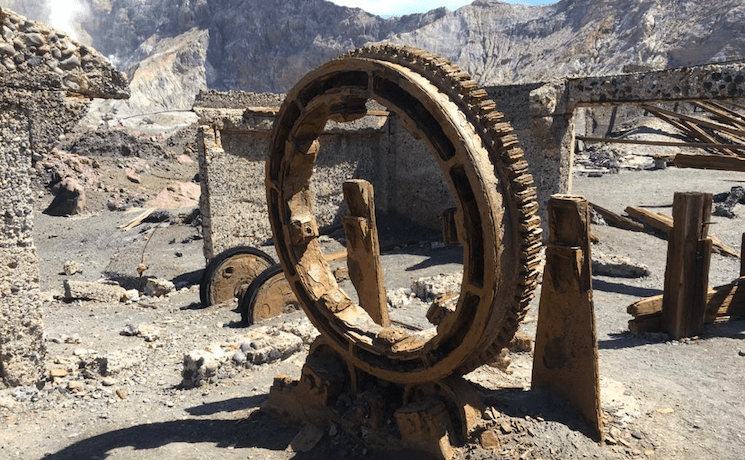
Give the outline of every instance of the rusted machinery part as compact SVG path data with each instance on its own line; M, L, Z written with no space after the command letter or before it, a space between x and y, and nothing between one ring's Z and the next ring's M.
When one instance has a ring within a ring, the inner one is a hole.
M291 311L300 309L299 303L284 275L281 264L275 264L266 269L253 280L239 301L239 310L241 314L242 323L246 325L255 324Z
M271 256L256 248L247 246L239 246L227 250L221 253L209 263L203 274L200 284L200 299L203 307L221 304L228 302L234 298L240 298L252 281L256 277L265 270L276 263Z
M304 310L330 345L355 366L381 379L406 384L438 380L455 373L464 373L492 360L509 343L533 295L536 284L541 231L533 180L511 128L488 95L465 73L445 59L417 49L387 45L358 49L307 74L288 94L275 121L267 163L266 180L269 216L279 257L287 277ZM378 325L339 288L320 250L317 223L313 214L310 181L319 147L318 138L328 120L349 121L365 116L367 100L373 99L390 109L413 136L425 140L442 171L457 206L456 223L464 251L464 274L457 309L431 330L412 332L394 327L384 328Z

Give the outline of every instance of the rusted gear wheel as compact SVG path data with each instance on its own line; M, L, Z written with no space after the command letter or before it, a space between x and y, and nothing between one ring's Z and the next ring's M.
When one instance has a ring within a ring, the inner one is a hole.
M224 251L211 261L205 270L200 283L200 299L203 307L221 304L242 296L254 278L268 268L276 263L271 256L256 248L245 246L239 246Z
M248 325L255 324L280 315L286 313L298 310L300 306L285 277L280 264L276 264L268 268L253 280L244 294L239 301L239 309L243 324Z
M488 95L464 72L444 58L413 48L384 45L356 50L309 73L288 94L275 121L267 163L266 180L269 215L279 257L288 280L305 311L329 344L353 365L381 379L404 384L438 380L452 374L464 373L492 360L512 337L534 293L541 240L535 188L513 131ZM446 317L434 328L416 333L378 325L339 288L320 250L309 184L319 149L318 138L328 120L348 121L363 117L370 98L393 111L409 132L427 143L446 180L457 206L456 223L464 251L464 274L456 311Z

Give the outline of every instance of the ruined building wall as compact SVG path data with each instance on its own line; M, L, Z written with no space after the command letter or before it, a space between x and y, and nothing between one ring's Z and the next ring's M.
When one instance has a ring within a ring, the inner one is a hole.
M69 131L86 112L90 97L127 97L126 77L118 72L101 56L93 50L83 47L59 33L43 25L30 21L6 9L0 9L0 210L2 217L0 232L0 375L4 384L13 386L36 383L43 376L45 351L40 297L38 260L32 238L33 222L32 164L48 153L61 135Z
M203 107L207 105L230 105L231 98L243 100L249 107L258 108L268 95L245 93L225 93L227 103L220 101L218 93L210 92L199 97L195 109L201 118L198 139L201 190L200 205L203 221L205 258L210 260L225 250L240 245L258 245L272 236L267 217L264 179L265 157L270 137L274 111L267 111ZM388 194L388 170L396 165L386 158L386 152L391 151L386 117L370 116L354 122L341 124L329 122L324 133L320 136L321 149L310 187L316 198L316 216L321 227L339 224L344 211L341 187L347 178L364 178L375 185L379 212L386 213L399 196Z

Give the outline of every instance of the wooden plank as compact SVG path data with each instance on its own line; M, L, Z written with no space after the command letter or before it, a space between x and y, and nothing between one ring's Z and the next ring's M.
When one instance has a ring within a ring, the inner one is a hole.
M742 115L720 104L718 104L712 101L691 101L691 104L726 120L733 126L739 126L745 129L745 120L742 119Z
M347 261L350 279L357 290L360 305L377 324L386 327L390 326L380 252L376 223L373 186L369 182L362 180L348 180L343 185L343 192L349 215L343 218L343 224L347 239Z
M157 209L155 208L149 208L127 223L119 226L118 228L125 230L123 231L128 231L141 223Z
M610 143L614 143L640 145L665 146L687 148L713 149L718 150L745 150L745 144L704 143L675 142L671 141L658 141L640 140L624 139L608 138L585 136L576 136L576 139L587 142Z
M662 214L637 207L629 206L624 211L633 218L653 228L666 234L669 234L673 227L673 218Z
M714 144L719 143L725 145L730 145L722 142L713 136L710 135L696 124L688 121L682 121L682 125L683 124L688 127L690 133L692 137L697 138L706 143ZM728 147L720 150L724 153L731 156L736 156L737 154L735 150Z
M555 195L550 198L548 206L548 225L550 232L547 249L539 311L532 376L532 389L547 389L565 398L589 423L596 439L603 440L603 425L600 398L597 337L592 292L591 258L589 238L589 205L581 196Z
M708 282L708 270L711 252L711 240L707 238L708 225L703 224L710 219L713 198L711 194L692 192L690 193L675 193L673 208L673 218L676 223L668 237L668 253L666 266L661 323L662 330L675 339L700 335L703 328L706 306L706 297Z
M745 159L737 157L727 157L719 155L701 154L678 154L670 161L674 166L682 168L688 168L707 169L745 172Z
M718 140L704 131L696 124L690 120L676 119L679 118L677 113L672 111L663 111L663 109L657 107L645 105L644 108L657 117L665 121L674 126L691 138L700 140L704 143L717 146L708 148L720 150L731 156L736 155L736 149L729 148L727 144Z
M645 232L645 228L644 225L637 222L624 216L622 216L596 204L590 202L589 204L592 209L602 216L609 225L626 230L638 232Z
M699 126L704 126L716 130L731 133L740 136L745 136L745 130L739 129L697 117L690 116L681 114L658 107L646 106L642 106L651 112L655 111L671 117L675 117L681 120L692 122Z
M663 295L659 294L654 296L643 298L636 301L627 307L627 313L628 313L635 317L643 316L661 312L662 308L662 301Z
M641 222L657 230L669 235L673 227L673 221L672 217L662 214L636 207L630 206L624 210L627 214ZM740 258L740 254L733 248L727 245L717 237L709 234L709 238L712 239L713 247L713 252L725 256L736 257Z
M706 312L704 322L708 324L721 321L726 318L745 317L745 277L741 277L726 285L708 289ZM662 307L662 294L638 300L630 305L626 310L636 318L629 321L629 330L636 334L648 332L659 332Z

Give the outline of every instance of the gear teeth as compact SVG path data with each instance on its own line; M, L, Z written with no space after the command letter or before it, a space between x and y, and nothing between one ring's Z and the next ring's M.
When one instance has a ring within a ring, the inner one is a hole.
M490 155L502 184L506 211L511 214L513 228L520 239L520 247L518 251L520 278L514 292L514 298L506 301L510 306L502 316L489 323L499 328L482 339L484 351L468 358L459 369L465 373L493 360L513 337L521 320L525 315L534 296L541 263L542 231L537 213L537 191L522 150L510 124L506 122L503 114L497 111L497 105L487 93L465 72L445 58L417 48L388 44L367 46L348 56L377 59L398 64L411 69L423 76L455 102L473 125L481 130L479 134Z

